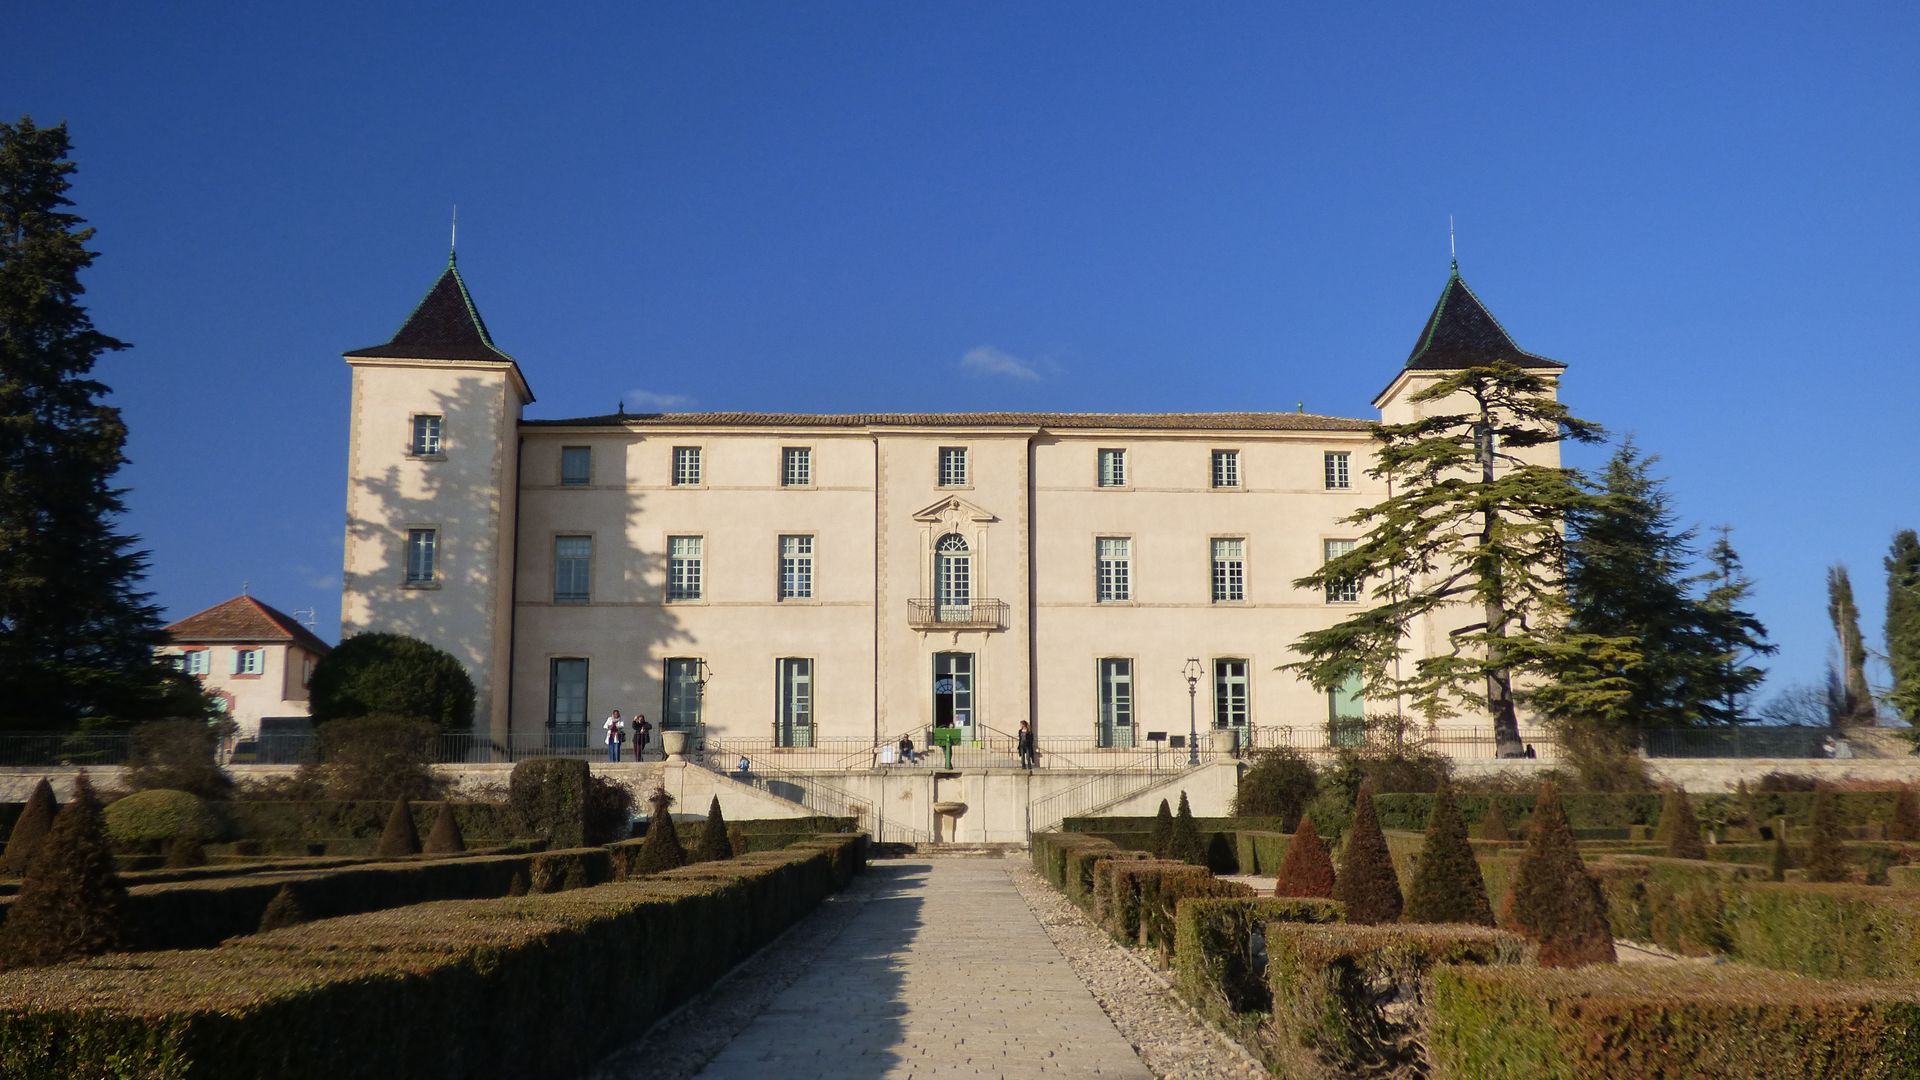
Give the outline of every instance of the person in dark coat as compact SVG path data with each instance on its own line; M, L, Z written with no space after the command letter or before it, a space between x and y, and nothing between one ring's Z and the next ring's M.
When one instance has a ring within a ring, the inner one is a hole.
M1021 721L1017 737L1017 745L1021 768L1026 769L1031 769L1037 766L1037 748L1034 734L1028 721Z

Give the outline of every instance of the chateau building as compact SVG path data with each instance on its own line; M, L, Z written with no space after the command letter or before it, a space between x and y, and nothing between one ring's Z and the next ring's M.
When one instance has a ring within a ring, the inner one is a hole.
M1014 732L1024 720L1052 744L1134 747L1149 730L1185 733L1191 704L1202 729L1286 725L1352 739L1365 706L1352 687L1325 694L1281 669L1301 633L1336 622L1365 600L1360 586L1304 591L1291 583L1357 539L1345 517L1387 494L1372 476L1370 420L1294 413L626 413L565 419L528 418L534 396L519 363L495 345L453 261L389 342L344 355L353 373L342 630L409 633L443 647L468 664L479 692L476 725L497 740L567 742L590 738L610 709L649 714L657 726L803 746L838 736L885 742L951 725L971 737ZM1444 371L1503 358L1555 378L1564 365L1520 350L1454 271L1406 362L1372 403L1375 418L1396 423L1416 416L1411 397ZM1416 633L1415 650L1444 648L1443 627Z
M235 722L238 739L251 739L260 735L309 730L308 681L317 662L332 648L295 618L244 594L166 626L167 643L155 651L177 670L197 678L219 709Z

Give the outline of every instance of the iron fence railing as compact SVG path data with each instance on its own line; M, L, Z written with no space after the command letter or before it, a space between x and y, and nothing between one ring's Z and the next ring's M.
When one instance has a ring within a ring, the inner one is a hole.
M1286 748L1310 758L1328 758L1344 752L1424 751L1442 754L1457 760L1491 759L1498 756L1498 745L1491 727L1448 726L1393 728L1356 722L1352 725L1261 725L1251 729L1251 750ZM1522 735L1523 748L1531 748L1533 758L1557 761L1561 753L1557 738L1544 732L1529 732Z
M1650 758L1825 758L1851 755L1851 747L1830 727L1736 726L1732 727L1654 730L1647 733L1644 742L1645 755Z
M1175 780L1199 767L1187 764L1184 758L1176 765L1163 768L1147 761L1111 770L1065 789L1033 801L1029 808L1029 833L1055 831L1067 818L1097 814L1121 802L1159 785Z
M990 599L977 600L967 604L948 604L929 598L908 600L908 620L910 628L917 629L950 628L1001 629L1007 624L1008 606L1006 602Z
M472 733L444 733L428 737L422 749L425 759L434 763L510 763L540 757L577 757L603 761L608 753L601 733L539 731L496 737ZM127 763L133 736L127 732L102 733L26 733L0 734L0 767L119 765ZM227 740L216 748L216 759L225 764L302 764L318 759L318 737L312 733L277 733ZM657 732L647 748L648 760L661 760L661 741ZM632 741L623 746L623 760L632 760ZM691 740L697 743L700 736L696 731Z

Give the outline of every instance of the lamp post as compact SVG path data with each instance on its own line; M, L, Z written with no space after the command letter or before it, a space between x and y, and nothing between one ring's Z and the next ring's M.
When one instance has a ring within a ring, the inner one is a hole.
M1189 766L1197 766L1199 762L1197 743L1196 701L1197 685L1203 670L1201 663L1198 658L1188 658L1182 672L1189 686L1189 710L1190 730L1188 743L1189 747Z

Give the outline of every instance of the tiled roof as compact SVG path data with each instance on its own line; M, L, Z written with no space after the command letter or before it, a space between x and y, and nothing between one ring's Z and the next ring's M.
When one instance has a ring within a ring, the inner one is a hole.
M183 644L226 642L255 643L290 642L322 656L333 648L291 617L247 595L241 595L176 622L164 629L172 643Z
M430 360L514 362L513 358L495 347L450 255L446 269L392 339L385 344L345 353L347 357Z
M1030 412L809 414L732 412L692 412L684 413L620 413L578 418L522 421L523 426L646 428L652 426L734 427L838 427L845 428L908 427L1084 429L1334 431L1368 431L1372 424L1365 420L1286 412L1150 413L1052 413Z
M1407 370L1458 370L1505 360L1523 368L1562 369L1566 364L1521 350L1461 278L1456 263L1436 305L1405 365Z

